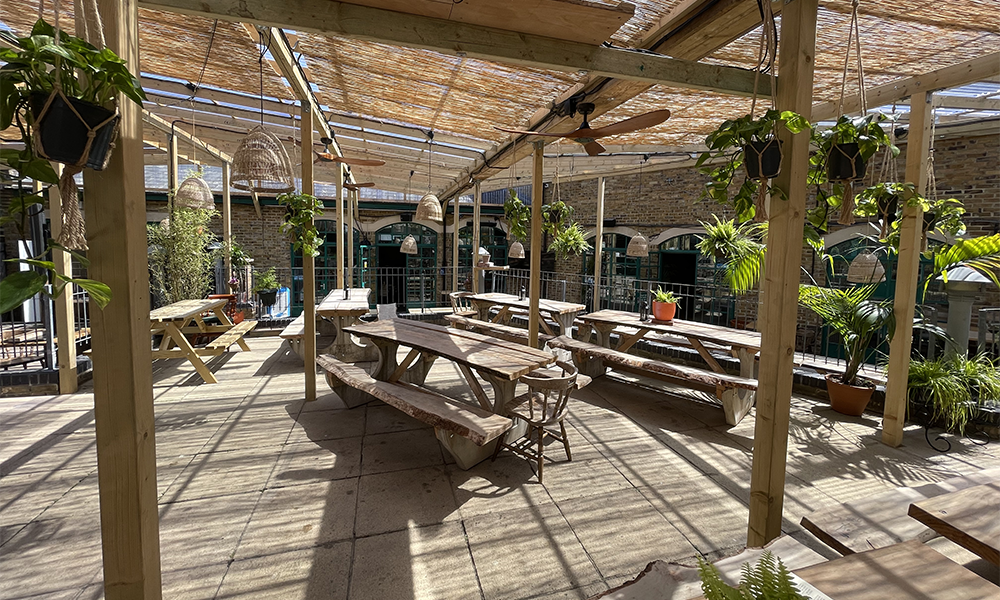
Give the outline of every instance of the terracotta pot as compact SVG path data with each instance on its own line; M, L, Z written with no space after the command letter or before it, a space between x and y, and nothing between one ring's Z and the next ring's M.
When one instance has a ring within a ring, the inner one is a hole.
M843 384L838 380L840 376L835 374L830 374L825 377L832 410L843 414L853 416L861 416L868 404L874 391L874 386L860 387Z
M674 317L676 310L676 303L661 302L655 301L652 304L653 319L660 321L671 321Z

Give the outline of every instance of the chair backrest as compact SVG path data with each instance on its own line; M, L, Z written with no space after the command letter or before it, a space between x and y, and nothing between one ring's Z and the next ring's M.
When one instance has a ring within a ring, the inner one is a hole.
M388 304L378 304L377 306L378 320L389 320L397 318L397 305L393 302Z
M467 314L475 312L475 310L469 297L473 295L473 292L467 291L456 291L449 294L450 301L453 309L453 314Z
M571 393L576 387L578 372L577 368L572 364L561 361L557 361L554 367L536 370L522 376L519 381L527 385L533 401L528 402L529 421L540 421L546 424L555 423L563 419L567 410L567 406Z

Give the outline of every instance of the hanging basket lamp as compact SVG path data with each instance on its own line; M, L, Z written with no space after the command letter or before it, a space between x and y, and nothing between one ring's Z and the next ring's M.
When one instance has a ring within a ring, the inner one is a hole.
M207 182L199 176L190 176L184 180L178 188L174 196L174 204L175 208L181 208L205 210L211 210L215 208L214 196Z
M417 243L413 235L408 235L402 242L400 248L400 252L404 254L417 254Z
M630 239L626 251L626 255L629 257L647 257L649 253L649 247L648 240L640 233L638 233Z
M847 276L847 281L853 283L860 283L865 284L881 282L885 280L885 270L882 264L874 254L869 252L861 252L852 261L849 266Z
M279 140L262 126L258 125L244 139L234 154L232 166L232 184L235 188L249 191L278 193L289 192L295 189L290 160L284 147Z
M427 221L442 222L443 218L442 209L438 197L432 193L427 193L419 201L414 219L418 221Z
M519 241L514 241L510 246L508 253L508 258L513 259L521 259L525 258L525 250L523 244Z

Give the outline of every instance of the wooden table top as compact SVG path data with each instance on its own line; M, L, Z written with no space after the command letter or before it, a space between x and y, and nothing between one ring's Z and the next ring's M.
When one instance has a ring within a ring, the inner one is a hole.
M443 357L504 379L513 380L535 369L552 363L556 360L552 354L523 345L467 331L406 319L389 319L366 324L358 324L343 329L357 336L393 341L405 346Z
M637 313L607 309L578 316L582 321L590 323L602 323L618 325L635 328L644 328L653 331L697 339L735 348L744 348L759 352L761 341L761 335L757 332L736 329L674 318L671 323L658 323L651 320L647 321L641 321Z
M801 578L834 600L848 599L853 600L996 600L1000 595L1000 588L922 543L914 540L876 550L854 554L794 571Z
M1000 482L974 486L910 504L908 514L940 534L994 564L1000 567Z
M516 295L495 292L476 294L469 297L472 301L490 302L490 303L514 307L526 308L530 308L530 302L529 298L521 299ZM586 309L586 305L543 299L539 299L539 309L555 314L577 313Z
M349 288L348 293L348 298L344 299L344 289L334 289L325 297L317 307L316 312L321 316L333 316L353 314L360 315L369 312L369 302L370 288Z
M223 306L229 301L225 298L218 299L196 299L179 301L153 310L150 314L150 318L151 322L160 322L186 319L207 311Z

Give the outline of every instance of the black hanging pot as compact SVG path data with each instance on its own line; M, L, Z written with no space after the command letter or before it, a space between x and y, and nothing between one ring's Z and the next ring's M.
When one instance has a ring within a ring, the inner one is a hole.
M828 179L832 181L852 181L862 179L866 172L866 160L862 157L858 143L835 143L831 145L827 163L827 171Z
M928 232L932 230L936 224L937 220L937 215L933 212L924 212L923 215L923 232Z
M744 147L744 164L748 177L753 180L764 179L771 179L777 176L780 171L782 159L781 146L779 140L772 138L765 141L755 141Z
M31 97L31 108L34 119L34 151L40 157L70 165L82 166L96 170L103 170L107 165L110 155L111 146L116 136L120 116L114 111L54 92L50 103L48 94L34 93ZM95 133L91 142L88 134L92 129Z
M273 289L269 290L258 290L258 297L260 301L263 306L268 307L273 306L276 302L277 289Z

